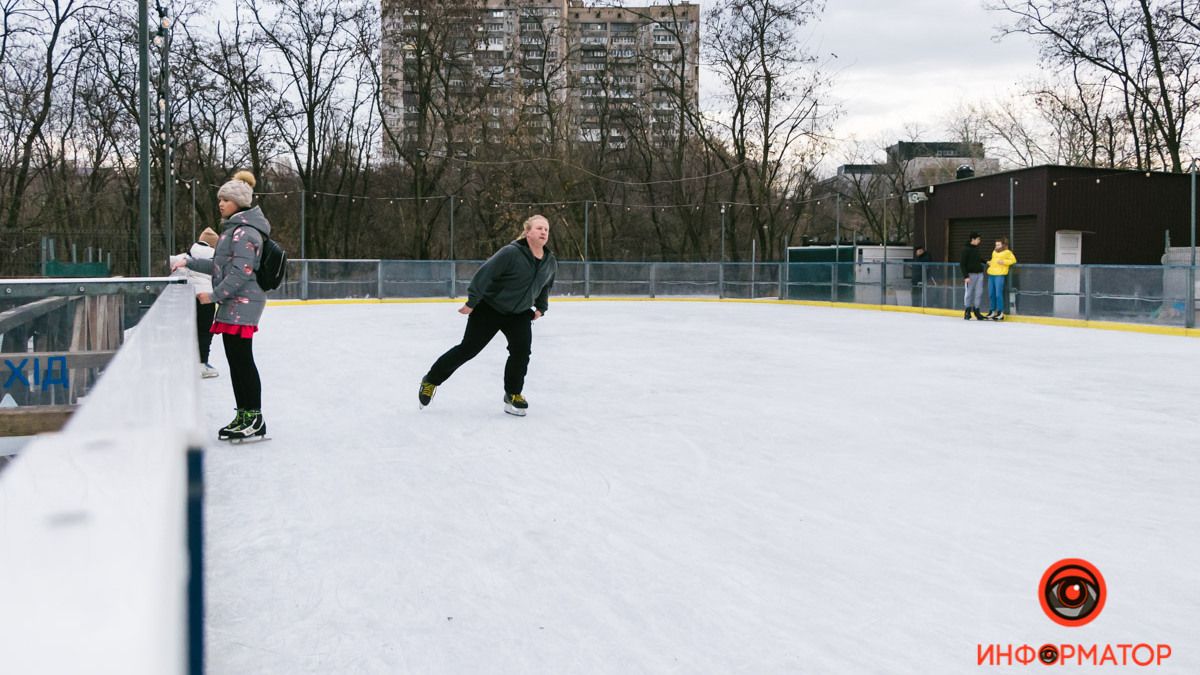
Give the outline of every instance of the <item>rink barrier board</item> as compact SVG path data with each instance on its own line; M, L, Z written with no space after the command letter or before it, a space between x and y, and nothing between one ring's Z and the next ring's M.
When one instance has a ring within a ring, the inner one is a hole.
M0 633L5 641L0 653L0 673L63 673L106 672L134 675L201 675L203 671L203 609L201 457L204 435L200 428L200 375L194 364L197 346L194 293L183 278L153 280L163 289L106 367L103 375L59 432L38 435L20 450L20 459L5 467L0 486ZM105 291L142 293L140 281L137 288ZM79 292L73 281L69 293Z
M764 304L769 305L773 304L895 312L947 317L960 317L962 312L958 310L840 302L799 300L782 300L774 298L749 299L745 298L645 297L602 297L554 296L553 302L676 302ZM1183 327L1150 325L1062 318L1007 315L1005 322L1079 328L1199 338L1200 328L1188 329ZM267 303L271 306L341 305L358 304L459 304L463 302L463 298L369 298L363 299L273 300Z

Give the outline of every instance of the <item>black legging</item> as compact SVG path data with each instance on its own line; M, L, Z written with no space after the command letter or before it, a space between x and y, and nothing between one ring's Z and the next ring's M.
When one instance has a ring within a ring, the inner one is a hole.
M518 394L522 393L531 351L533 309L514 315L501 314L484 302L480 302L469 316L462 341L445 353L433 364L426 379L433 384L440 385L462 365L477 355L488 344L498 331L504 334L508 342L509 355L504 372L505 393Z
M233 387L237 408L243 410L261 410L261 384L259 375L253 356L252 338L244 338L228 334L222 334L224 347L229 366L229 372Z
M197 320L197 334L199 346L199 357L200 363L208 363L213 334L210 332L217 306L215 303L201 304L198 299L196 302Z

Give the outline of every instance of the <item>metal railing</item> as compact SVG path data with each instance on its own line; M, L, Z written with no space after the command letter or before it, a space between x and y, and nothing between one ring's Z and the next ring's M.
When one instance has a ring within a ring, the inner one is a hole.
M1194 327L1195 295L1188 294L1189 284L1195 289L1196 269L1185 266L1052 265L1022 264L1013 268L1006 282L1004 312L1020 315L1189 327ZM946 263L915 264L899 262L888 263L885 283L882 263L794 263L787 266L787 298L893 305L956 310L964 310L964 282L958 265ZM988 295L985 291L983 309L990 310Z
M0 280L0 398L10 407L0 412L0 437L6 434L6 422L17 407L72 406L88 392L102 370L123 342L126 329L136 324L170 281L164 278L141 279L54 279ZM30 426L32 434L39 430Z
M748 298L779 298L783 292L781 263L726 263L602 262L559 261L553 294L569 296L690 296ZM471 279L483 261L339 260L290 260L287 281L272 294L272 298L313 299L463 297Z
M553 296L598 296L778 298L963 310L964 288L958 264L890 262L794 263L559 262ZM1020 264L1009 275L1005 311L1012 314L1195 327L1196 269L1183 266L1045 265ZM272 297L306 299L463 297L479 261L328 260L291 260L288 280Z

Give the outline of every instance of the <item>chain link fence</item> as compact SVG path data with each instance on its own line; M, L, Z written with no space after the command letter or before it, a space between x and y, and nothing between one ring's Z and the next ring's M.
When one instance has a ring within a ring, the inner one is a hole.
M553 294L560 296L724 297L733 298L780 298L786 289L780 282L784 267L779 263L724 263L596 262L559 261ZM315 300L325 299L465 297L471 279L484 261L314 260L291 260L287 280L272 296L278 298Z
M1046 265L1023 264L1014 267L1006 283L1006 313L1018 315L1193 327L1196 295L1196 272L1190 267L1164 266ZM792 263L787 266L787 298L798 299L894 305L963 311L965 286L958 264L942 263L913 264L902 262L877 263ZM984 311L990 310L988 292L984 292ZM1188 295L1189 279L1194 293ZM1192 313L1188 311L1189 298L1192 304Z
M31 233L13 232L0 236L0 276L8 278L63 277L105 277L115 275L135 276L138 272L136 240L127 235L103 231L90 231L83 229L66 235L52 236ZM167 255L161 256L161 268L153 271L166 273Z
M560 261L553 296L719 297L748 299L774 298L964 310L964 282L957 264L892 262L796 263L695 263ZM1022 265L1013 268L1006 291L1007 314L1193 327L1196 295L1196 270L1185 266ZM311 260L291 260L288 280L273 297L295 299L402 298L465 297L470 280L483 261Z

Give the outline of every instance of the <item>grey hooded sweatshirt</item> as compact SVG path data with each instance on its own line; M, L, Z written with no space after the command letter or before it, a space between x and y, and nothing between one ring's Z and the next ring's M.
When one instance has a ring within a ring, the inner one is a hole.
M212 300L219 305L214 321L237 325L257 326L266 302L266 294L257 283L255 271L260 261L265 233L268 237L272 228L258 206L234 214L223 222L222 232L211 260L188 258L188 269L211 274L213 287Z
M525 240L520 238L504 246L479 268L468 287L466 305L473 308L482 300L499 313L509 315L519 314L534 307L544 315L548 310L548 294L553 285L556 272L556 258L547 246L541 260L536 259Z

